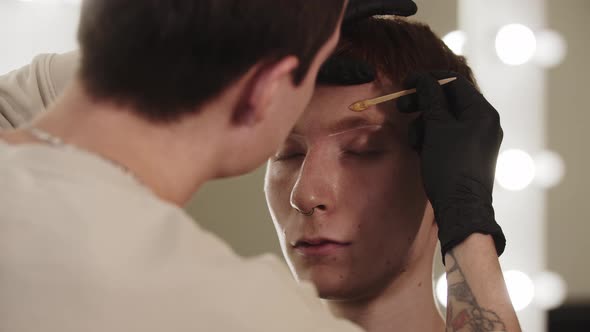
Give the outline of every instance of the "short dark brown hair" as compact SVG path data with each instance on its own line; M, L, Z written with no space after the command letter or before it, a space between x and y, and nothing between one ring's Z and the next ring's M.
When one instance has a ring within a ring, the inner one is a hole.
M156 121L170 121L178 119L184 114L197 111L199 105L218 94L255 64L264 61L271 63L289 55L295 55L299 60L299 65L293 74L294 83L299 84L305 77L311 63L319 50L333 34L346 0L84 0L78 34L82 57L79 75L87 92L93 97L131 105L144 117Z
M341 38L334 55L359 59L370 65L377 70L378 78L384 78L395 84L401 85L412 72L421 71L454 71L465 77L476 86L476 80L465 58L454 53L446 45L431 29L428 25L406 18L390 16L376 16L371 18L350 24L342 31Z

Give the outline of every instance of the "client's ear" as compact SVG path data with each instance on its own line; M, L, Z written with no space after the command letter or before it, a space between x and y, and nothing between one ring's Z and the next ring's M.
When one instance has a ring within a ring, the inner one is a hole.
M298 59L294 56L287 56L275 62L269 63L261 63L255 68L253 73L247 83L232 117L234 124L250 126L254 125L261 121L266 115L270 107L275 99L280 97L282 84L292 84L292 73L299 63Z

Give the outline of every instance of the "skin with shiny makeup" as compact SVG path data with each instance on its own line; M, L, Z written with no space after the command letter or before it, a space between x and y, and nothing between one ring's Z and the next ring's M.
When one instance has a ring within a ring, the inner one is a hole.
M387 95L404 89L399 83L405 81L412 72L446 69L457 73L475 84L472 73L464 58L455 56L427 26L393 18L374 18L347 30L335 54L365 61L377 69L377 80L371 84L348 86L323 85L317 88L310 104L285 143L268 163L265 187L267 201L286 261L297 279L313 283L330 310L337 316L350 320L369 332L404 331L520 331L504 284L493 239L489 235L473 234L446 254L449 289L447 325L438 311L433 293L433 264L438 228L423 188L421 172L436 170L447 161L443 153L434 160L426 154L421 156L409 146L408 132L415 117L433 113L432 108L451 113L457 110L444 107L432 78L416 85L416 95L422 107L422 115L401 114L391 100L371 106L359 113L350 110L349 106L361 101ZM447 137L453 130L453 125L440 133L426 125L423 148ZM466 158L488 158L493 150L465 154ZM471 91L474 87L447 85L455 98L461 89ZM468 108L478 115L489 109L476 103ZM436 173L441 177L454 177L453 171ZM472 134L483 140L483 136L471 132L462 137L469 140ZM425 183L430 189L434 184L430 176ZM433 117L424 122L434 123L442 121ZM450 143L442 152L454 149Z
M347 109L353 101L397 90L393 87L381 87L375 84L346 87L321 86L317 88L311 103L286 142L268 163L265 188L267 200L284 255L296 279L312 281L322 298L343 301L369 301L397 287L400 276L432 268L433 251L436 245L436 228L431 208L424 193L420 173L419 157L408 143L408 126L413 119L412 115L400 114L395 108L395 103L385 103L358 114ZM313 210L311 216L304 213Z

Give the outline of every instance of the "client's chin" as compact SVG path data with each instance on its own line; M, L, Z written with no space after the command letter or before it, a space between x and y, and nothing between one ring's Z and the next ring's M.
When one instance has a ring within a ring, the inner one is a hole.
M375 288L360 279L358 275L345 274L341 273L319 273L315 272L308 275L309 278L303 279L310 281L316 287L319 297L326 300L337 301L351 301L362 300L371 297L379 291L373 288Z
M389 282L389 278L377 278L377 280L370 278L365 274L361 274L352 272L346 273L325 273L328 271L323 271L314 270L304 276L300 275L301 279L309 281L316 287L319 297L326 300L335 301L365 301L373 299L383 293L388 286Z

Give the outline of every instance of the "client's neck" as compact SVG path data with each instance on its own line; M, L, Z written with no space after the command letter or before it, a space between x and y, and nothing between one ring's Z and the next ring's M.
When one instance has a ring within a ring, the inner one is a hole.
M202 183L216 175L211 172L214 168L214 147L212 143L215 134L211 129L194 121L190 124L186 121L169 124L155 124L132 113L130 109L109 103L95 103L86 93L79 83L73 83L50 110L34 122L34 126L60 138L66 143L98 155L103 158L125 167L144 185L151 189L160 198L177 205L185 204Z
M410 267L389 284L387 288L376 296L366 299L354 301L329 301L328 306L336 316L347 319L357 324L369 332L402 331L444 331L445 324L435 304L434 299L432 281L432 259L423 259L418 265Z

